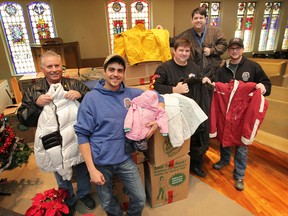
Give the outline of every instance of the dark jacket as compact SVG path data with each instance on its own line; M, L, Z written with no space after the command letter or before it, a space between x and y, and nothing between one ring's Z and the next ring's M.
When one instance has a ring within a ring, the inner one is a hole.
M191 136L190 155L192 157L196 159L201 155L205 154L209 147L210 140L209 136L210 126L210 109L212 96L214 89L214 87L208 83L202 84L202 77L190 77L190 78L183 80L183 82L188 84L189 88L189 92L185 94L184 95L194 100L200 107L208 117L208 119L201 124L197 129L195 133Z
M230 80L240 80L244 82L248 82L261 83L265 86L267 92L263 95L266 96L270 95L271 89L271 85L272 85L270 80L262 68L258 63L248 59L247 57L243 56L240 62L237 66L235 74L229 67L230 67L230 59L226 61L224 65L217 70L215 77L215 81L218 82L229 83Z
M201 45L197 42L202 40L197 36L193 28L188 29L176 36L170 39L170 46L174 46L174 42L179 38L185 38L192 42L191 59L203 69L203 77L205 76L210 77L210 73L214 73L215 71L220 65L222 61L221 57L227 49L228 44L223 34L218 27L206 25L206 31L203 42ZM210 56L204 56L203 51L204 47L210 48Z
M17 112L17 117L20 123L26 126L32 127L36 127L37 125L38 119L43 109L43 107L37 106L36 101L40 95L45 94L48 92L50 86L46 79L47 78L43 78L38 81L33 85L29 88L27 89L23 95L22 103ZM83 95L78 100L80 103L86 93L89 92L89 88L82 83L81 81L74 79L62 77L61 81L61 85L62 85L65 91L74 90L78 91Z
M177 86L178 82L183 82L186 78L187 80L190 76L197 77L202 77L202 71L199 66L194 63L193 61L189 60L187 65L183 66L178 65L174 60L175 59L169 59L171 60L165 62L158 66L158 67L155 72L154 78L155 83L151 82L154 84L154 89L161 94L167 94L173 93L173 87Z

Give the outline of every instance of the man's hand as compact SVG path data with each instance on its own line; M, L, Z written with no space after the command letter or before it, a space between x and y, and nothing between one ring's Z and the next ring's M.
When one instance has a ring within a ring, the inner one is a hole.
M208 77L204 77L202 80L202 84L206 83L211 84L211 81Z
M156 121L154 121L149 123L145 126L148 127L150 127L150 129L146 136L146 139L149 139L155 132L158 128L158 125Z
M89 172L90 176L90 180L91 182L96 184L97 185L104 185L105 183L105 178L103 174L98 170L97 170L95 166L95 169L91 172L90 170Z
M65 95L64 97L69 100L76 100L80 98L81 96L81 94L77 91L73 90L69 90Z
M36 101L36 104L41 107L45 107L43 106L48 105L52 100L53 102L53 97L49 95L45 94L41 94L43 95L40 95Z
M189 92L189 88L187 83L180 82L174 87L173 88L173 93L181 93L179 94L187 93Z
M262 95L264 95L266 93L266 89L264 85L262 83L258 83L255 88L258 89L260 89Z
M203 54L206 56L210 56L211 52L210 48L206 47L205 47L203 51Z

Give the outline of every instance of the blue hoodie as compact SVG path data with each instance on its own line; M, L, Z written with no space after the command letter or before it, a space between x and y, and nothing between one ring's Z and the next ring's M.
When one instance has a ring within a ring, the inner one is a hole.
M111 165L118 164L128 159L130 156L125 153L125 134L123 128L125 117L132 99L142 94L142 90L134 88L126 88L122 82L120 89L116 91L112 91L104 88L105 80L100 80L92 90L86 94L80 105L78 112L77 121L74 128L78 138L79 145L89 142L91 147L92 156L95 164L100 165Z

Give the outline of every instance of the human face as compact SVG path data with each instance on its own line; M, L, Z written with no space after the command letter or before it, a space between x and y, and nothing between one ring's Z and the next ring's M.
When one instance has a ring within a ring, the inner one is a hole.
M239 63L242 57L242 55L244 50L245 49L238 45L232 45L228 48L228 52L230 57L232 61L232 63L235 62L235 63Z
M121 84L121 83L124 79L124 72L125 74L124 66L116 62L109 64L105 71L104 72L104 78L106 81L104 88L105 88L112 91L117 91L119 88Z
M191 54L191 51L189 47L187 46L179 46L174 52L174 58L175 62L179 65L183 65L182 66L187 64L187 60L188 60Z
M59 83L61 80L63 71L62 69L62 65L60 57L56 56L44 56L43 59L42 71L46 78L49 84L55 83Z
M194 28L196 32L201 32L203 31L206 24L206 20L205 16L198 13L194 14L194 15L192 19L192 23L193 27Z

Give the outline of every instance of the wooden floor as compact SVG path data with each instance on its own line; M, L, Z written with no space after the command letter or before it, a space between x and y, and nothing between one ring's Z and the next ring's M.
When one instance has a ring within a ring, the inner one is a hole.
M288 154L276 150L267 146L256 143L248 147L248 163L244 179L245 187L244 191L241 192L236 190L234 186L233 173L233 157L229 166L225 167L221 170L214 170L211 165L220 159L219 152L219 144L215 141L213 141L210 148L206 154L204 168L207 172L206 178L201 178L201 180L208 184L218 191L232 199L255 215L272 216L288 215Z

